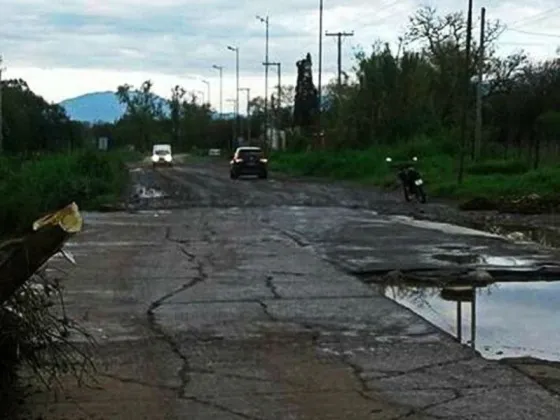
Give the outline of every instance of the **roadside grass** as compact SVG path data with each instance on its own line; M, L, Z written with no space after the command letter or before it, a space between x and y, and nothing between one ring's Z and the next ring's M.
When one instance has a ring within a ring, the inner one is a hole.
M414 156L418 157L417 167L423 176L431 196L456 199L511 197L520 196L536 193L542 196L552 196L560 193L560 168L555 166L544 166L537 170L532 170L527 162L516 160L488 159L474 164L467 163L464 180L460 186L457 182L457 151L452 144L442 139L419 138L414 141L394 147L378 147L365 150L317 151L303 152L276 152L272 154L270 162L271 169L292 175L322 177L335 180L345 180L374 185L389 189L399 188L395 170L384 160L389 156L396 162L409 160Z
M94 210L103 204L117 201L122 194L128 181L128 171L125 162L133 161L137 158L135 154L127 151L103 152L85 150L66 154L51 154L24 161L17 159L4 158L0 160L0 195L3 199L0 203L0 237L13 232L28 229L33 221L45 212L51 211L75 201L81 209Z

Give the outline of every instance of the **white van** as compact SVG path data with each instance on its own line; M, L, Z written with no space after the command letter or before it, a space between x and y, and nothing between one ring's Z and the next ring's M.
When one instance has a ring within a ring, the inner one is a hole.
M168 165L172 165L173 158L170 144L156 144L153 146L153 150L151 159L154 167L160 164Z

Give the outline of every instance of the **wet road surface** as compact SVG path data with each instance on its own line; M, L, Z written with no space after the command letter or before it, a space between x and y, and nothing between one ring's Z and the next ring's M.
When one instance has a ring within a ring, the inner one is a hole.
M557 257L549 252L508 242L504 239L446 225L420 223L389 214L410 214L411 205L401 204L398 197L355 188L283 179L275 181L231 181L224 166L197 164L193 167L180 167L156 173L144 168L133 173L136 183L142 187L131 204L131 213L85 214L86 228L68 247L78 262L67 281L67 311L97 337L97 384L92 388L68 387L65 398L55 403L50 395L38 394L29 403L47 419L402 419L556 419L560 404L557 397L512 368L483 359L451 337L344 270L359 272L401 268L406 262L411 267L447 267L456 263L433 256L457 249L481 256L472 266L513 264L540 265Z
M560 337L558 333L560 322L557 312L560 305L560 282L497 282L484 287L477 288L475 307L475 348L486 358L494 359L528 357L560 362ZM457 302L443 299L441 295L442 288L400 284L387 286L382 289L385 295L420 314L426 319L453 335L457 336ZM462 342L471 343L471 302L463 302L461 315L462 323Z

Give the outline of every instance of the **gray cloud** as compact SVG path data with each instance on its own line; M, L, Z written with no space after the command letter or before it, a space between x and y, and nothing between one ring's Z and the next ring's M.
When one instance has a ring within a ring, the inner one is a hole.
M43 0L2 0L3 23L0 27L0 50L10 65L18 67L65 68L91 68L124 71L140 71L173 75L208 74L213 64L225 65L231 73L234 67L234 54L226 49L228 43L240 47L240 67L244 74L254 75L261 74L264 51L264 25L255 18L256 14L269 14L271 23L270 59L283 62L284 72L295 74L295 61L310 51L315 59L317 51L317 0L252 1L242 0L235 2L219 0L162 0L156 3L146 0L116 0L104 3L98 0L62 0L55 2ZM351 66L352 45L360 44L367 47L378 38L394 41L397 33L407 22L408 15L421 4L418 0L348 0L329 3L325 11L325 30L356 30L356 36L345 41L344 52L345 68ZM553 7L556 0L543 1L530 8L520 1L504 2L488 10L490 17L497 16L506 21L520 19ZM324 45L324 70L332 73L336 67L336 46L333 39L326 39ZM457 5L456 1L432 0L430 4L439 6L443 10L453 10ZM523 42L523 38L510 34L508 39ZM551 28L560 24L551 17Z

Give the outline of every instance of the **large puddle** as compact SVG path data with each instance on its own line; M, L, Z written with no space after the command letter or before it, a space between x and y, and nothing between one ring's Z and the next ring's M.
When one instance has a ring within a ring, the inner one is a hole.
M471 335L475 333L474 347L485 357L491 359L498 359L510 357L532 357L553 361L560 361L560 282L546 282L518 282L494 283L484 287L460 286L443 288L401 284L378 286L385 295L422 316L426 319L459 339L463 342L472 346ZM471 313L474 305L474 319ZM461 319L460 329L458 323Z

